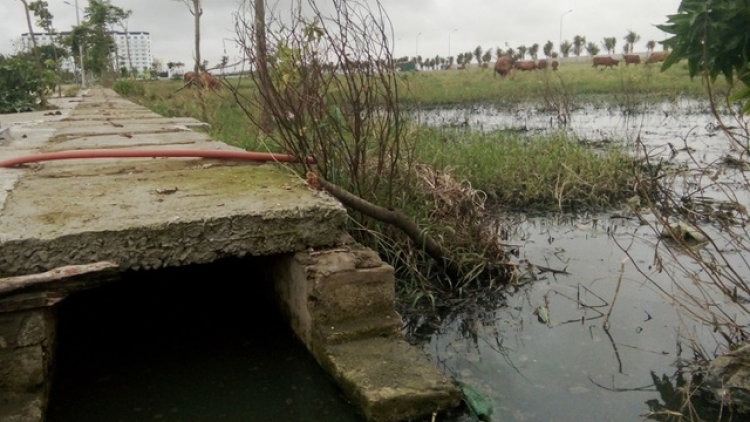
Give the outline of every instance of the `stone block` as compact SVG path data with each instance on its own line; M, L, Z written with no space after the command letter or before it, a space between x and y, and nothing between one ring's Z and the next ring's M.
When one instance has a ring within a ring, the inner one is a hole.
M329 372L367 419L374 422L391 422L415 418L457 406L462 396L460 389L428 359L420 349L409 345L406 341L389 338L372 338L344 343L328 347L326 355L321 364Z
M32 346L0 351L0 395L5 391L13 391L17 392L30 391L43 386L46 380L46 371L45 352L41 345Z

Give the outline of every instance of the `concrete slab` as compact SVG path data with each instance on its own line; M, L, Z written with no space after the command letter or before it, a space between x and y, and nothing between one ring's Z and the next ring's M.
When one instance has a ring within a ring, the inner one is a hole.
M339 241L346 216L346 210L329 196L308 188L303 181L281 166L233 161L184 158L86 159L56 161L29 165L24 168L0 168L0 277L43 271L64 265L88 263L105 260L115 262L124 269L151 269L167 266L209 262L226 256L266 255L332 245ZM153 114L107 90L92 90L92 95L80 98L80 103L61 98L61 114L29 113L24 118L0 116L0 123L17 129L11 144L0 152L0 158L49 150L123 147L231 149L228 145L211 139L205 134L167 127L175 120L156 118L137 123L130 117L118 121L117 113L108 121L82 125L77 120L66 120L81 109L112 111L129 110L144 114ZM192 119L179 119L180 124L190 124Z
M426 415L456 406L462 397L461 391L448 377L436 370L435 365L429 361L423 352L404 341L376 337L329 346L327 350L326 361L321 363L355 402L369 421L388 422Z

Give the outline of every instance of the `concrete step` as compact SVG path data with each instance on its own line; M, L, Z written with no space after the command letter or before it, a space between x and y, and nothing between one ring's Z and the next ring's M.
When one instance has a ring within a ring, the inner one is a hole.
M394 309L389 312L384 312L380 314L365 318L359 318L347 321L338 322L329 326L323 327L318 327L318 334L321 338L321 341L326 344L336 344L368 338L375 337L401 337L402 321L401 317Z
M426 356L423 351L410 345L404 339L388 338L370 338L326 347L322 364L369 421L382 422L396 421L430 414L437 411L456 406L461 399L461 391L448 376L442 373Z

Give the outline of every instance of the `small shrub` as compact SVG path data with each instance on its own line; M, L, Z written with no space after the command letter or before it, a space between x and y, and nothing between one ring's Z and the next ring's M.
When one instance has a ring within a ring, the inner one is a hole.
M35 109L39 100L38 93L54 86L54 79L48 80L40 80L32 58L28 55L6 56L0 55L0 113L9 113L27 111ZM45 72L44 78L50 78L49 72Z
M79 85L66 86L63 92L63 96L68 97L73 97L77 95L79 91L80 87Z
M141 83L136 82L128 80L119 80L114 84L113 88L117 93L124 97L136 96L141 97L145 95L145 89Z

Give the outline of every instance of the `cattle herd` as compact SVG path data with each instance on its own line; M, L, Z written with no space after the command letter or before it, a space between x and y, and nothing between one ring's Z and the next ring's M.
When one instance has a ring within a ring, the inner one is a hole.
M544 59L536 61L515 61L509 56L502 56L497 59L494 68L495 74L498 74L502 76L506 76L514 69L522 71L529 71L538 69L543 70L549 67L554 71L558 70L559 62L556 60L548 61Z
M497 59L494 68L494 73L504 77L511 73L513 69L521 71L543 70L550 67L555 71L558 69L559 63L556 59L550 61L543 59L536 61L516 61L509 56L502 56ZM594 56L592 59L592 67L597 68L601 66L605 68L618 66L621 61L609 56ZM644 63L648 64L665 61L669 51L651 53ZM623 60L627 66L631 64L635 65L641 63L641 57L636 54L624 54Z

